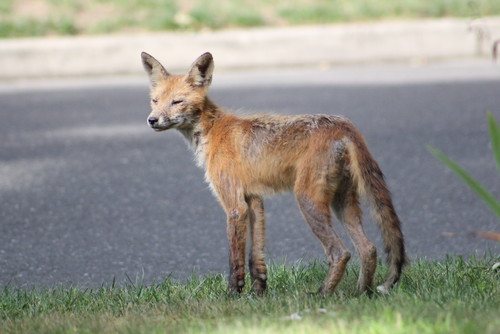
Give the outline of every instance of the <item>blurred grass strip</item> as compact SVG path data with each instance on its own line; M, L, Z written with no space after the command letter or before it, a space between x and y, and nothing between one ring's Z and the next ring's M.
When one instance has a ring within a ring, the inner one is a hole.
M276 26L304 24L317 24L388 19L404 19L450 17L476 17L500 15L500 1L494 0L305 0L210 0L114 0L0 0L0 37L20 37L58 35L98 34L107 33L171 30L195 30L263 26Z

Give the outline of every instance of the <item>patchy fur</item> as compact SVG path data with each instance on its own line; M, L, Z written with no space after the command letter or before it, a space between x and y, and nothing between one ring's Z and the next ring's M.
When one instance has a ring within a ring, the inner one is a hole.
M143 65L151 79L151 112L148 118L148 125L157 132L173 128L179 130L195 153L197 164L205 169L205 178L227 214L227 235L229 243L229 290L241 292L244 284L247 226L251 240L249 265L253 291L263 293L266 287L267 271L264 259L265 232L263 195L289 190L294 191L300 210L312 231L322 244L330 265L330 269L319 292L323 294L332 292L341 279L351 255L336 233L331 222L331 210L343 224L360 257L361 267L358 286L361 291L372 291L376 265L376 248L363 231L358 197L365 195L369 199L375 219L382 233L389 269L387 279L377 290L386 291L398 281L406 259L403 236L398 218L380 168L369 152L362 136L350 121L340 116L328 115L256 115L236 116L218 107L206 94L212 79L213 59L207 52L196 60L185 75L172 75L152 56L142 53Z

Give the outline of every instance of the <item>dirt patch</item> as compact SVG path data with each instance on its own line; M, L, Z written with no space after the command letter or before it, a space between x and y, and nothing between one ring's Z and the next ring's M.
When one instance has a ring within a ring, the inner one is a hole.
M110 3L92 3L74 13L74 21L77 27L79 27L84 30L102 22L107 22L111 21L116 20L117 17L120 17L124 14L122 9L117 7Z
M111 3L98 2L94 1L86 1L66 2L56 5L49 1L45 0L14 0L12 6L10 17L20 17L36 19L40 21L53 20L59 20L66 19L73 23L79 32L84 32L90 30L98 24L108 24L125 14L124 9Z
M52 15L53 10L53 6L46 1L42 0L14 0L12 6L12 16L26 17L30 17L40 19L44 19Z

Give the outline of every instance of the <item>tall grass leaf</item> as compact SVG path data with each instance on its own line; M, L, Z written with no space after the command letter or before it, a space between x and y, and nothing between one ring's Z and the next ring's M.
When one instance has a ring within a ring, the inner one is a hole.
M500 173L500 130L498 124L495 119L493 114L490 110L487 114L488 127L492 148L492 153L494 157L497 167L497 168Z
M471 189L475 191L486 203L497 217L500 218L500 202L496 199L463 169L457 164L450 159L445 155L436 149L428 145L427 144L427 148L430 152L444 163L469 185Z

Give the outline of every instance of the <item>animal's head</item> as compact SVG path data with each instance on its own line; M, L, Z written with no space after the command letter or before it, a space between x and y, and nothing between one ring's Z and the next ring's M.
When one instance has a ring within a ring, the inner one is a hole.
M141 55L144 68L149 75L150 81L151 112L148 117L147 121L149 126L156 131L163 131L171 128L184 129L192 128L198 119L204 106L208 88L211 82L214 65L212 55L207 52L197 58L185 75L171 75L157 60L147 53L143 52Z

